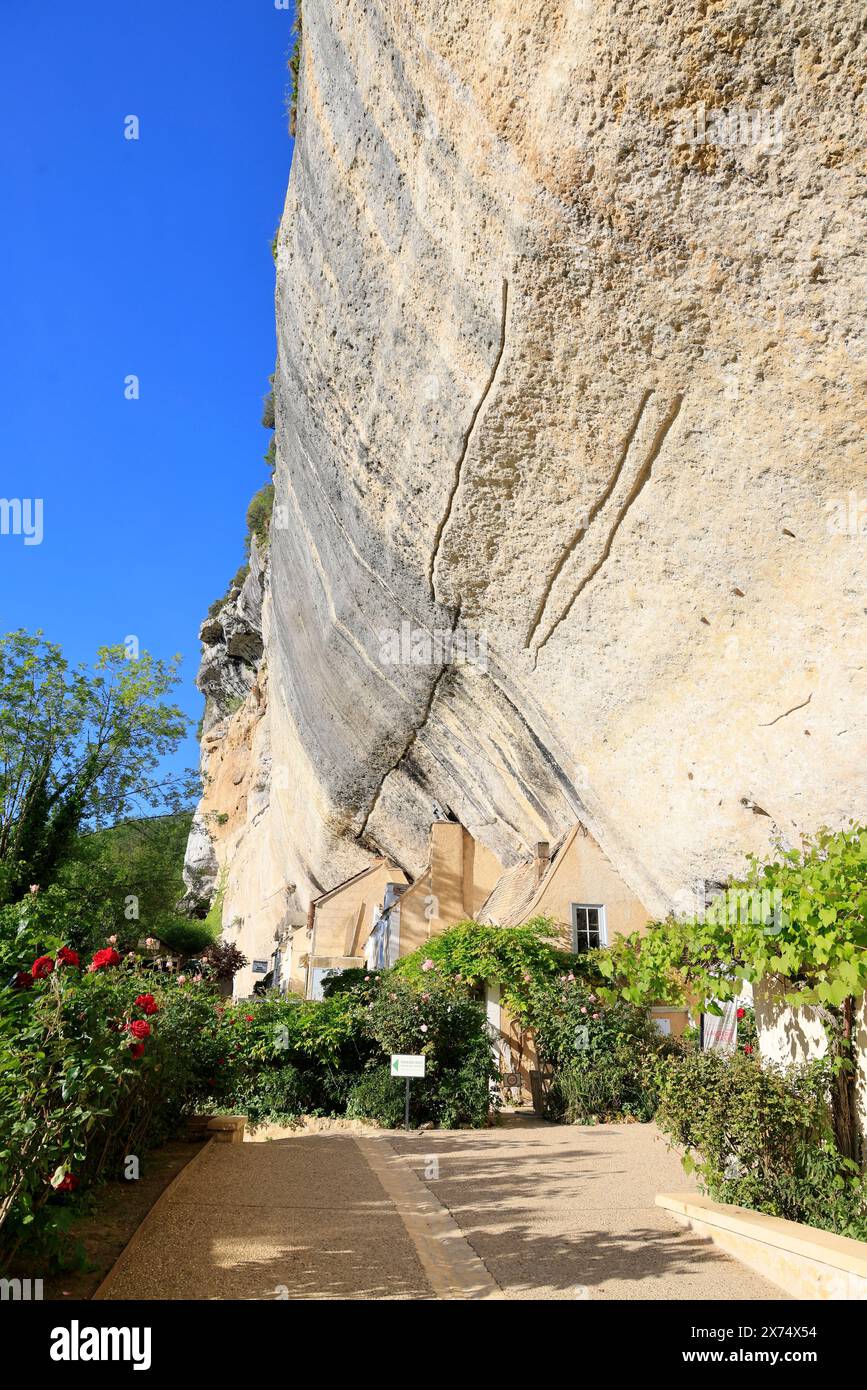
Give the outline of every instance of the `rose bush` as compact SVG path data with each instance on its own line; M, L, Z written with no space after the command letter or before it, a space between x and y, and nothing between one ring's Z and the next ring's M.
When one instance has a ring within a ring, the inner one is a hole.
M205 1095L219 1045L213 1020L213 999L206 986L181 987L175 978L147 973L136 959L122 962L114 948L101 948L83 970L74 951L58 940L33 943L26 922L15 935L0 938L0 1058L0 1235L7 1260L24 1238L58 1252L69 1217L62 1195L89 1185L106 1173L119 1172L125 1155L141 1155L172 1132L182 1114ZM33 954L29 971L19 968Z
M654 1064L660 1055L678 1048L677 1042L658 1033L645 1010L623 1002L606 1003L596 989L570 971L534 984L528 1003L528 1018L534 1028L539 1059L555 1071L546 1099L548 1117L582 1124L629 1118L645 1121L653 1117L657 1101Z

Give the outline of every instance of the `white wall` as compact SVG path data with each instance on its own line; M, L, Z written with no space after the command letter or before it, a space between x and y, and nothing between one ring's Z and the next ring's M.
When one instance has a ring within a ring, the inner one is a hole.
M785 1065L799 1064L826 1055L827 1043L818 1008L810 1006L795 1010L782 1001L784 985L774 988L765 983L755 988L755 1003L760 1052L763 1058ZM867 1136L867 996L863 996L857 1014L856 1051L858 1063L857 1086L858 1109L862 1135Z

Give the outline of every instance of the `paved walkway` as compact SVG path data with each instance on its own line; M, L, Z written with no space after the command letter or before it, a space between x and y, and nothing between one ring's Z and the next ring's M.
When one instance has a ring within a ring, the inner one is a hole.
M689 1189L679 1164L651 1126L560 1127L515 1121L492 1130L409 1134L282 1133L268 1141L209 1145L165 1192L96 1296L109 1299L287 1299L779 1299L785 1295L708 1244L682 1230L652 1202L656 1191Z
M653 1201L657 1192L697 1190L653 1125L557 1126L531 1120L482 1132L442 1132L390 1137L390 1144L417 1171L432 1170L431 1158L438 1162L439 1178L428 1182L505 1294L516 1299L674 1300L786 1299L784 1293L691 1232L684 1231Z
M154 1207L98 1293L99 1298L128 1300L421 1299L435 1297L402 1219L350 1133L334 1132L231 1145L211 1142L185 1170Z

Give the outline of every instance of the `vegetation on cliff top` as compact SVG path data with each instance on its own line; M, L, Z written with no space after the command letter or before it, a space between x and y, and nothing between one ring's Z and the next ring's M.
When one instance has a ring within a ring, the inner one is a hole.
M274 500L273 480L256 491L250 500L246 512L245 561L236 572L223 595L212 602L208 609L208 618L215 618L226 603L235 589L240 589L249 573L249 560L254 536L260 554L267 549L270 539L270 526ZM263 406L261 422L263 427L273 432L275 425L274 394L274 373L269 378L269 390L263 398ZM275 446L273 434L264 460L273 473L275 461Z

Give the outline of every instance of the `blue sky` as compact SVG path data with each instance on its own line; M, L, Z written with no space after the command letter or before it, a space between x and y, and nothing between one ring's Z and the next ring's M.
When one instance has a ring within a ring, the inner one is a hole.
M165 658L182 652L184 682L178 702L197 720L203 703L194 686L200 620L242 561L246 502L269 477L262 459L270 438L260 425L261 403L274 362L273 267L269 244L281 214L292 154L285 109L293 15L268 0L146 0L142 3L2 0L0 25L0 146L5 211L0 226L3 331L0 346L1 497L44 498L44 539L26 546L21 536L0 535L0 628L42 628L73 660L90 659L98 646L136 635L142 646ZM173 764L198 764L198 749L192 736ZM140 377L140 400L125 400L123 383L130 373ZM140 117L140 139L124 139L126 116Z

